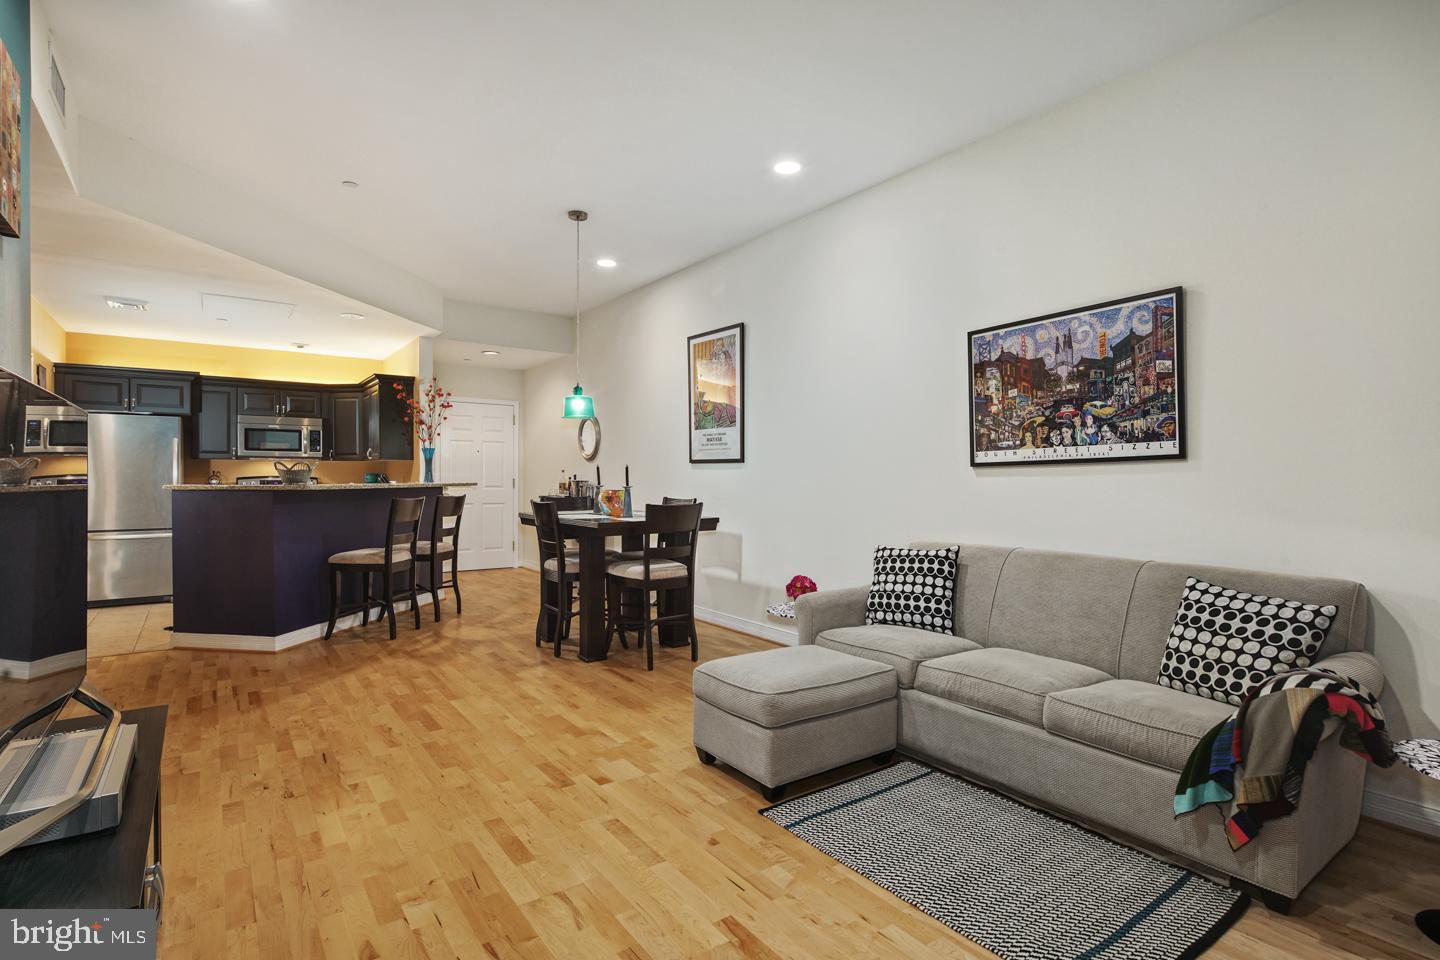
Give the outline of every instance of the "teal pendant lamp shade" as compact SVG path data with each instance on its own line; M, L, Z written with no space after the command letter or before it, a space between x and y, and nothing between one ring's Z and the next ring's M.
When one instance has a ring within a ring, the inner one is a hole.
M565 397L563 418L579 420L595 418L595 406L593 398L585 394L580 382L580 250L580 224L589 218L584 210L570 210L566 216L575 223L576 234L575 261L575 345L577 382L572 393Z
M572 394L565 398L564 419L589 419L595 416L593 398L583 393L581 385L577 383Z

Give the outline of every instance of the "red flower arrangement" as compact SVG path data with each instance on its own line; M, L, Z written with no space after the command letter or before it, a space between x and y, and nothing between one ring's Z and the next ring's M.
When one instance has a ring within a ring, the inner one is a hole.
M809 577L802 575L795 575L786 586L786 595L792 601L806 594L816 592L818 588L815 582Z
M453 407L450 398L454 394L440 387L437 380L432 377L422 388L418 397L410 396L403 383L397 382L392 384L398 399L404 406L403 421L408 424L413 424L422 447L433 447L439 435L441 426L448 418L447 411Z

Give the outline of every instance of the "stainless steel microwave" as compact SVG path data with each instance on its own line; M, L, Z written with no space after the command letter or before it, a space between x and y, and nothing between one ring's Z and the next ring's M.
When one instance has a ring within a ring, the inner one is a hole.
M309 418L241 415L236 418L236 455L240 457L319 458L323 457L323 419Z
M85 412L74 407L61 406L26 405L25 412L23 454L86 454L88 443L88 418Z

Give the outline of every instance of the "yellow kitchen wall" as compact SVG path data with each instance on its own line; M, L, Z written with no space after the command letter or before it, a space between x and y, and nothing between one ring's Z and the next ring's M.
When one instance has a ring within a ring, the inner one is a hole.
M66 362L75 363L191 371L206 375L316 383L356 383L377 372L403 372L384 369L390 360L342 357L312 353L202 344L70 332L65 338Z
M53 389L53 365L67 361L67 333L40 303L32 298L31 303L31 343L32 365L45 368L45 386ZM27 376L35 378L35 370L26 371Z
M352 358L302 352L213 345L66 332L57 325L64 353L56 362L192 371L205 375L330 384L357 383L376 373L419 377L419 341L415 339L385 359ZM384 473L396 482L416 480L421 476L421 457L417 447L414 461L328 461L316 463L316 476L323 482L340 483L362 482L366 473ZM237 477L274 474L271 460L224 460L208 461L186 458L183 480L192 483L206 482L213 470L226 482L233 482ZM67 472L84 472L84 460L67 465ZM34 314L55 323L37 304Z

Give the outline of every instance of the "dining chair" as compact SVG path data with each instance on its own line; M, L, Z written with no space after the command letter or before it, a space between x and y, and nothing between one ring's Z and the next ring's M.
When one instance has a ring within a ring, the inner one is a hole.
M371 602L371 577L378 574L382 579L379 599L388 621L390 639L395 640L397 633L394 603L398 599L410 599L416 630L421 626L417 591L414 551L425 501L421 498L395 498L391 500L384 546L358 549L333 554L328 559L331 598L331 613L324 638L329 641L341 615L358 611L362 613L362 625L368 626ZM344 574L350 572L361 574L361 604L343 607L341 601ZM402 573L408 573L406 590L397 596L394 592L394 577Z
M465 496L442 496L437 498L432 514L430 537L417 543L417 554L421 561L429 564L429 587L436 623L441 620L439 589L449 588L454 595L457 616L462 613L462 600L458 585L458 543ZM447 559L452 564L449 580L444 579L444 566Z
M547 639L552 642L555 656L560 657L562 641L569 635L570 622L575 616L574 590L579 580L579 551L568 550L560 531L559 510L556 502L532 500L531 505L536 531L541 572L540 608L536 623L535 644L538 648Z
M698 660L698 637L694 616L695 562L703 503L647 504L642 529L642 547L639 558L617 558L609 564L607 575L607 604L610 614L607 630L607 647L618 630L623 644L626 629L637 629L637 639L643 635L648 670L654 670L653 643L654 627L665 623L684 622L688 631L692 661ZM651 612L651 594L682 591L683 609L669 613ZM628 618L620 602L623 591L639 591L639 605L631 604L631 610L638 610L638 618Z
M693 504L698 502L696 498L677 498L665 496L662 499L662 505L681 504ZM641 551L637 550L622 550L615 552L614 557L622 559L639 559L641 556ZM683 534L673 535L680 538ZM624 643L622 634L622 644Z

